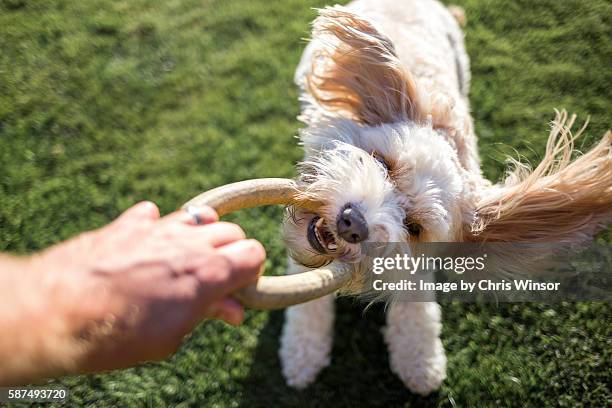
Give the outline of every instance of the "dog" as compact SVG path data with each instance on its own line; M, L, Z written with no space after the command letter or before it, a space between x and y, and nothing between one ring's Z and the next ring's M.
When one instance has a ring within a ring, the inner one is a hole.
M290 206L282 230L289 254L288 273L297 273L328 264L330 268L349 268L354 279L342 292L355 295L363 292L363 277L369 273L362 260L364 242L531 242L582 241L591 237L610 221L612 205L612 157L610 132L589 152L571 162L574 138L570 131L575 118L558 111L543 160L533 171L518 163L503 182L494 185L482 175L468 97L470 68L460 24L466 18L458 7L446 7L435 0L355 0L345 7L337 6L321 9L313 24L312 38L303 54L294 78L301 91L302 110L299 119L307 125L299 134L306 155L298 167L298 183L306 195L324 204L317 213ZM390 367L413 393L426 395L439 388L446 375L446 357L440 337L442 313L437 302L405 302L388 299L384 336L390 355ZM288 384L299 389L307 387L330 362L334 316L334 294L287 309L279 353L283 374Z

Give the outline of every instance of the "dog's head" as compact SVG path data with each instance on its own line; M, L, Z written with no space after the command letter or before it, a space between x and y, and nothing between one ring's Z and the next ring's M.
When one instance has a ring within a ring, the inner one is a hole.
M471 188L470 177L458 156L454 140L455 129L451 125L451 105L448 99L422 91L399 62L391 41L365 20L340 8L324 9L314 24L314 38L324 46L314 58L307 84L313 103L329 114L311 122L300 134L306 153L306 160L299 165L300 182L307 195L325 204L317 215L292 207L284 229L286 241L294 259L303 265L319 266L332 260L355 261L360 258L362 242L449 241L460 239L464 217L471 216L463 203Z
M592 234L609 219L612 203L610 135L594 150L570 165L568 157L572 154L572 136L564 125L566 118L560 117L551 135L546 157L533 173L518 169L505 185L491 186L465 159L462 132L468 132L470 123L460 125L452 110L452 101L421 89L399 62L390 40L378 31L367 21L339 8L324 9L314 25L314 37L328 45L313 58L313 65L307 81L310 102L326 113L317 117L300 133L307 157L299 166L299 181L306 195L324 203L318 214L291 207L284 226L284 236L292 258L303 266L318 267L333 261L355 262L360 260L362 243L373 242L530 241L578 239ZM566 160L559 165L559 154Z
M321 128L309 128L303 132L303 139L309 152L306 160L299 165L300 183L308 196L324 204L317 214L292 207L284 227L285 237L293 258L304 266L319 266L334 259L351 262L360 260L362 243L444 241L460 240L465 219L471 215L464 202L471 187L466 173L459 163L455 150L431 126L412 123L383 124L376 126L360 126L349 120L335 122L333 127L323 124Z

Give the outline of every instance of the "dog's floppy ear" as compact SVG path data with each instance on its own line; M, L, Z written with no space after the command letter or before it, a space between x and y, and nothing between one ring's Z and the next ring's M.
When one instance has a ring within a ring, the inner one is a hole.
M312 67L307 79L307 85L310 93L317 102L327 109L360 123L371 125L394 122L409 119L415 121L426 121L428 112L423 108L419 91L410 73L405 70L397 57L391 40L375 28L370 22L339 6L320 9L320 16L313 22L313 39L319 41L322 46L312 60Z
M495 242L540 242L552 243L556 242L579 243L591 238L612 220L612 134L609 130L597 145L585 154L572 161L574 142L584 128L573 137L570 130L575 120L575 115L570 116L564 111L557 113L542 162L531 173L525 166L515 162L516 167L507 179L505 185L493 187L489 193L477 204L476 221L470 232L471 240Z

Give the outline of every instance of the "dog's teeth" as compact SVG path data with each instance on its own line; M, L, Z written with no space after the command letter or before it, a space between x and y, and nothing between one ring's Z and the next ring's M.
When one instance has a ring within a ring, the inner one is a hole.
M316 225L318 228L322 228L324 223L325 223L325 221L322 217L317 220Z
M328 249L331 250L335 250L339 247L334 243L329 243L327 246Z

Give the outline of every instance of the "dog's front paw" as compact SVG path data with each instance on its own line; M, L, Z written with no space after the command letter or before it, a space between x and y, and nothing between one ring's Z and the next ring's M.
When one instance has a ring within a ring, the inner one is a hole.
M390 366L392 370L412 392L425 396L438 389L443 381L446 377L446 358L440 339L435 339L434 344L428 345L429 353L418 358L413 353L408 354L396 349L390 352Z
M288 385L298 389L304 389L314 381L319 372L329 364L332 345L333 313L333 296L328 296L300 305L287 308L286 319L281 339L279 354L283 373Z
M280 350L280 355L282 366L282 372L289 386L302 390L314 382L318 373L330 363L329 352L332 346L325 344L315 345L317 344L306 345L305 342L311 342L305 339L303 340L284 342Z
M399 302L390 306L387 316L387 327L383 331L390 355L390 364L391 368L411 391L424 396L439 388L442 382L446 377L446 356L439 336L441 327L440 320L440 310L438 304L433 302L412 303L406 302Z

